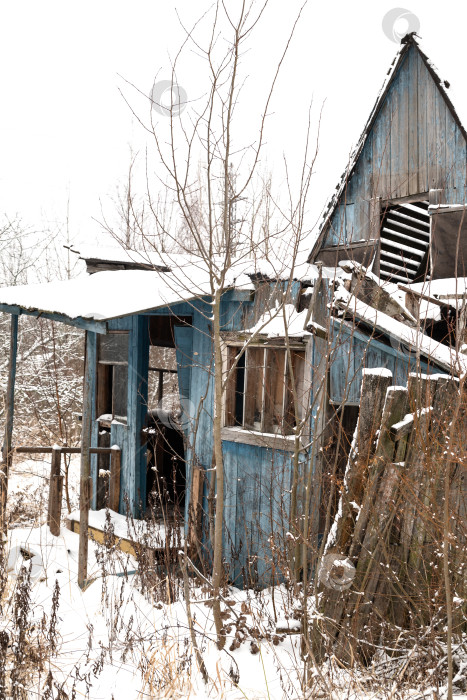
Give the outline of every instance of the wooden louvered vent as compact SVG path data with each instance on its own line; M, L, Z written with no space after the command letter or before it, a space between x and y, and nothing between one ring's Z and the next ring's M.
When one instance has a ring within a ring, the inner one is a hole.
M381 230L380 275L381 279L396 282L409 282L413 281L427 252L430 240L430 226L428 210L429 201L422 201L390 207L384 212Z

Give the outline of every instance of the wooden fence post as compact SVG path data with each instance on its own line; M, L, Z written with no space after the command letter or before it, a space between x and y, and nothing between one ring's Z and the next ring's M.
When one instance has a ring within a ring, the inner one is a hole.
M109 496L109 508L117 513L119 508L120 492L121 457L121 451L119 445L112 445L110 452L110 473Z
M63 477L60 473L61 455L61 451L60 447L54 446L52 449L51 472L50 476L49 497L48 518L47 523L53 536L59 536L60 532L60 527L63 485Z
M198 467L192 467L192 474L191 499L189 517L189 524L188 541L191 546L198 548L201 540L201 526L202 504L204 484L204 471Z
M81 588L85 586L87 575L88 545L88 534L89 512L92 488L90 469L90 455L93 385L93 378L95 354L95 333L86 330L86 349L83 394L82 430L81 447L80 499L80 521L78 567L78 583Z
M5 417L5 429L4 440L2 450L2 463L0 473L0 516L1 538L0 546L2 551L6 542L7 534L7 519L6 512L9 474L12 458L12 439L14 408L14 393L16 373L17 342L18 326L18 315L12 314L11 319L10 352L8 370L8 379L6 396Z

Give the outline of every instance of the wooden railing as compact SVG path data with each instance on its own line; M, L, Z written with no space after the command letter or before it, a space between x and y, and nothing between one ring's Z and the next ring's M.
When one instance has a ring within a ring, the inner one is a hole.
M81 447L63 447L55 446L51 447L37 446L16 446L13 451L22 454L52 454L50 478L47 523L53 535L58 536L60 532L61 508L62 504L63 478L61 474L61 454L81 454ZM120 495L121 449L117 446L111 447L94 447L89 449L89 454L105 454L110 455L110 476L108 505L111 510L118 511Z

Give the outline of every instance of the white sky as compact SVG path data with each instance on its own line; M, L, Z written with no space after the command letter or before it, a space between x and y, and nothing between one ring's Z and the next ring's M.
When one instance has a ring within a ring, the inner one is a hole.
M0 79L2 103L0 118L0 213L19 214L27 224L37 227L65 221L67 198L70 194L71 236L77 242L104 239L99 225L101 200L109 213L117 184L124 179L128 164L130 144L136 152L152 146L119 92L119 87L136 111L147 117L147 102L120 77L132 82L145 95L149 93L155 76L160 80L170 78L170 57L175 54L183 37L175 12L176 8L188 26L213 4L204 0L127 1L109 0L73 2L44 0L15 3L3 1L0 7ZM398 46L384 35L381 24L386 11L398 6L392 1L317 2L309 0L281 74L268 122L267 143L262 163L277 172L279 185L282 152L287 154L290 168L300 162L308 102L314 98L313 131L319 106L325 101L320 146L310 202L310 223L316 219L342 172L351 149L357 140ZM250 130L260 114L266 88L301 3L296 0L272 0L242 62L243 75L247 77L235 137L238 143L251 139ZM464 89L466 69L465 36L467 6L457 0L411 0L402 6L419 17L422 46L458 94ZM201 94L200 62L193 54L183 65L179 81L192 101ZM226 1L233 12L239 1Z

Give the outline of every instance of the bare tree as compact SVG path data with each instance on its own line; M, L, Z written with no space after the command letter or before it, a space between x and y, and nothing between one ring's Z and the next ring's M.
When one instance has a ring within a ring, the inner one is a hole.
M212 577L215 620L219 647L225 643L220 605L220 591L223 579L223 546L225 477L221 434L226 387L246 346L240 350L230 367L226 369L223 362L221 303L224 293L245 270L261 273L278 282L273 315L280 315L283 307L291 301L291 283L296 275L296 262L305 233L306 203L315 153L310 153L310 123L296 192L292 182L298 178L285 168L286 195L283 204L272 196L271 177L261 178L260 157L264 147L267 116L280 72L303 8L299 11L275 66L258 123L254 143L243 143L236 130L236 112L244 79L241 73L242 61L255 28L267 9L267 0L258 7L244 0L235 18L224 3L217 1L208 17L209 23L207 43L198 39L198 30L206 16L185 32L185 39L172 64L172 103L167 109L168 119L157 121L153 110L149 127L135 114L144 128L152 135L162 170L157 176L172 197L179 224L175 230L167 227L158 205L161 200L148 193L148 204L154 223L140 230L139 250L154 251L154 242L162 258L179 278L178 283L190 297L197 288L202 296L208 289L211 299L209 321L211 325L213 406L213 465L211 487L215 509L212 533L213 556ZM191 48L204 60L208 85L207 94L183 111L177 86L177 69L183 55ZM189 253L192 266L189 273L179 269L171 254L181 251ZM300 412L297 431L297 457L302 448L301 437L309 416ZM295 395L294 402L297 415L303 398ZM125 236L114 234L125 246Z

